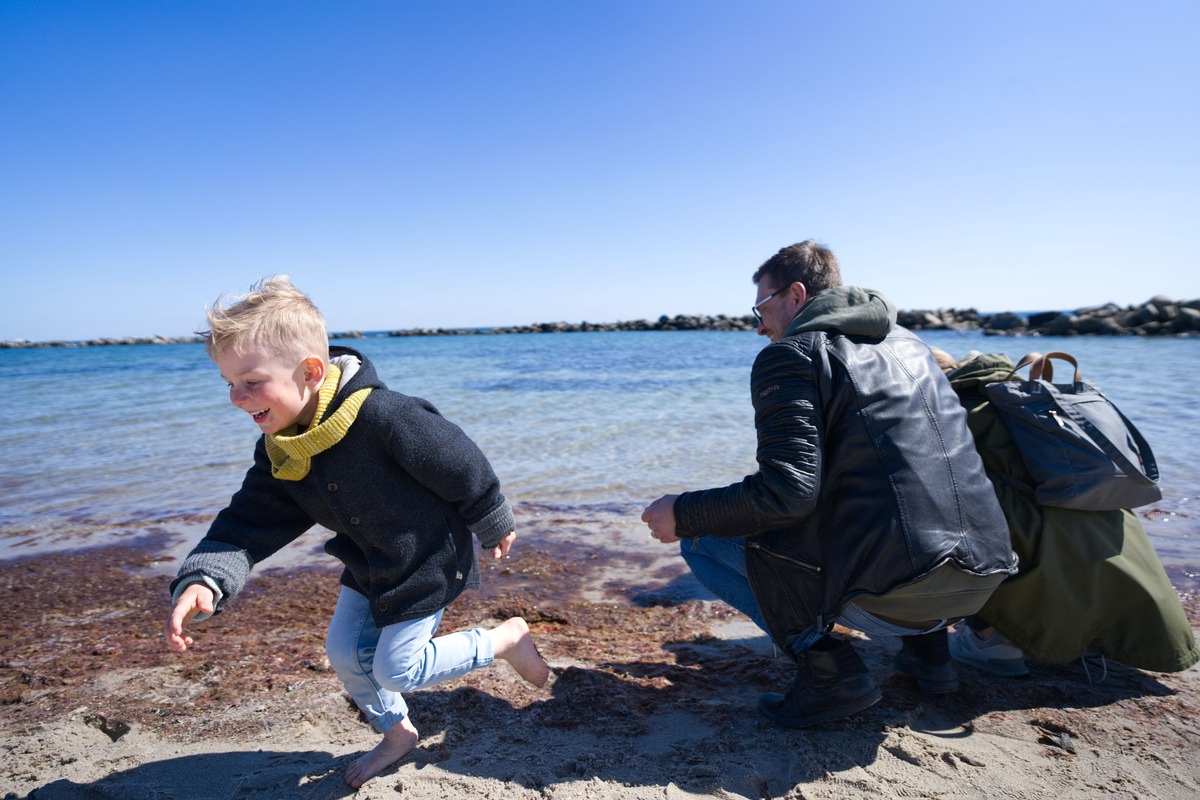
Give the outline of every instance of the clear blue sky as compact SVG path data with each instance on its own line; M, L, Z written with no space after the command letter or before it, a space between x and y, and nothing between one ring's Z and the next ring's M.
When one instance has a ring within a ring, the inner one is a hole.
M883 290L902 308L1039 309L1200 296L1200 3L1096 0L896 1L605 0L366 2L2 0L0 15L0 340L189 334L202 323L204 305L265 275L287 273L315 298L334 330L621 320L680 313L745 313L753 298L752 270L781 246L813 236L838 252L847 282Z

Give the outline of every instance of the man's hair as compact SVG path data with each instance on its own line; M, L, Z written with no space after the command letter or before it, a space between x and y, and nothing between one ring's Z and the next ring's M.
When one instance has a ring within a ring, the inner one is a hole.
M761 265L754 273L752 280L756 285L765 277L769 277L771 288L783 289L798 281L804 284L810 298L828 289L842 286L842 281L838 259L830 249L810 239L783 248Z
M247 294L233 298L219 297L206 311L209 330L199 332L205 339L207 353L211 359L230 350L242 356L250 349L259 348L282 360L302 360L315 354L326 362L328 358L328 336L323 316L309 298L292 284L287 275L278 275L255 282Z

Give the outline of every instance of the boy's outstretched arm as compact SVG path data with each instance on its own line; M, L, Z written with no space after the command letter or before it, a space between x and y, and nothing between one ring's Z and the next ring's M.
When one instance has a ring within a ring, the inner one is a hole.
M186 587L173 608L166 627L166 635L168 646L178 652L183 652L193 643L193 639L183 634L183 626L199 613L212 614L214 610L214 592L202 582L196 582Z
M516 537L515 531L510 531L496 546L490 550L493 560L497 560L508 555L509 550Z

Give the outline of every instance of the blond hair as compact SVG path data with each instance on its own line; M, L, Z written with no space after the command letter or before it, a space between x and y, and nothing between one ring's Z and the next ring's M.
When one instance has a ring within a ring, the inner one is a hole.
M211 359L227 351L242 355L254 348L264 349L278 359L299 361L314 355L328 363L328 336L324 318L308 296L295 287L286 275L278 275L255 282L247 294L232 298L221 296L206 311L209 330L199 332L205 340L207 353Z

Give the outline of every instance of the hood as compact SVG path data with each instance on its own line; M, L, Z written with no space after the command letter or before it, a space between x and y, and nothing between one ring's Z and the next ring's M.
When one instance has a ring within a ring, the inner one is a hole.
M349 395L362 388L387 389L386 385L378 376L371 362L356 350L341 346L330 346L330 360L336 363L343 372L336 395L322 419L326 419L337 410Z
M874 290L849 286L841 286L824 291L809 300L799 311L784 335L789 336L803 332L835 330L845 335L878 338L886 336L895 325L897 317L896 309L886 297Z
M1005 380L1012 375L1014 364L1008 356L1001 354L978 354L946 374L955 390L961 392L972 390L982 393L984 385Z

